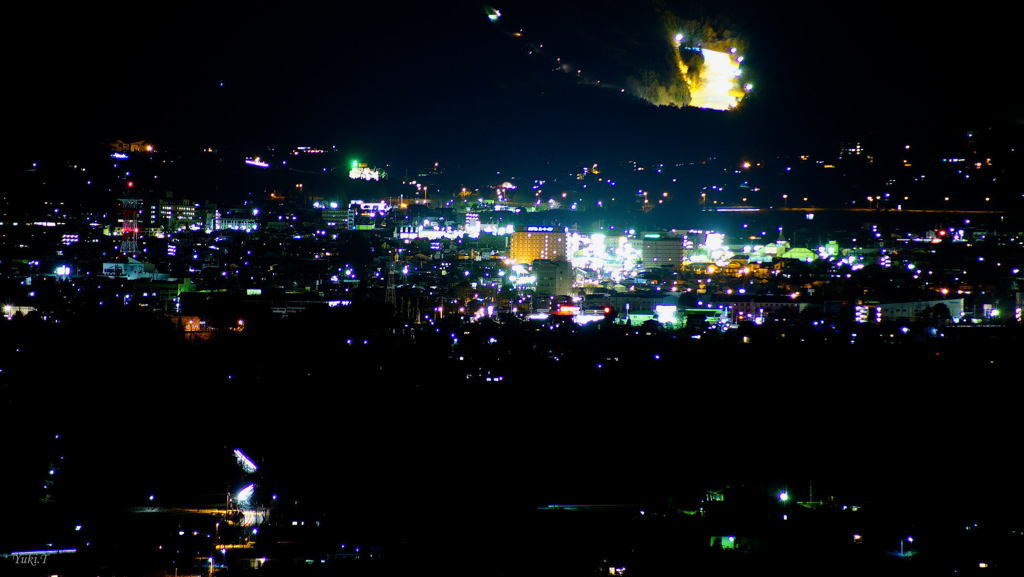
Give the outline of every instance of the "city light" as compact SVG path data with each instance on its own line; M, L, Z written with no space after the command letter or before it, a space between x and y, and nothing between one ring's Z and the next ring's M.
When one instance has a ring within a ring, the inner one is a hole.
M354 180L375 181L380 181L383 175L381 171L371 167L365 163L361 163L357 160L353 160L350 165L350 169L348 174L350 179Z
M654 306L657 321L662 324L674 324L678 322L677 315L677 311L678 307L675 305L666 305L663 304Z
M1019 421L1014 392L1024 338L1024 168L1011 79L1015 21L977 6L927 10L770 6L744 12L742 4L658 1L501 6L426 3L276 7L273 11L189 10L140 3L148 18L108 18L120 5L63 12L41 4L33 18L11 18L30 41L14 55L12 149L0 198L0 399L13 446L3 477L11 485L0 538L0 574L225 576L240 573L443 573L605 575L752 573L1012 573L1020 568L1024 528L1011 509L1018 487L1006 479ZM970 85L950 92L923 66Z
M247 473L251 474L256 472L258 468L254 462L239 449L234 449L233 453L239 466Z
M729 52L722 52L701 47L700 51L703 58L703 62L696 79L682 59L678 60L680 76L688 86L690 91L689 106L717 110L730 110L738 107L744 95L754 87L748 82L741 91L736 81L742 74L739 61L734 55L734 49Z
M249 484L240 490L237 494L235 498L237 502L244 504L248 504L250 501L255 491L255 484Z

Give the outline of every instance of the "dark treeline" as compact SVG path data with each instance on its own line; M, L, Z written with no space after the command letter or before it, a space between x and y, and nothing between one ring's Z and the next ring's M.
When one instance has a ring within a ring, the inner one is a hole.
M585 327L487 322L466 325L448 319L435 326L405 324L380 303L356 303L350 307L307 312L281 320L250 321L243 332L221 331L208 340L188 341L171 322L133 311L80 316L55 325L28 316L1 323L4 428L29 447L61 431L98 466L83 466L80 491L125 500L118 474L205 486L219 484L209 459L236 445L250 447L293 485L343 502L360 493L388 501L396 492L441 500L457 495L504 495L515 486L513 499L670 494L677 484L739 478L820 477L850 489L915 488L924 499L961 486L963 490L1002 487L1009 462L1013 384L1005 377L1021 344L1019 329L962 329L943 341L930 341L918 329L901 345L886 344L882 332L897 328L864 326L855 345L808 326L748 326L719 335L680 330L598 324ZM26 463L10 481L28 487L38 471ZM628 475L606 475L608 469L633 471Z

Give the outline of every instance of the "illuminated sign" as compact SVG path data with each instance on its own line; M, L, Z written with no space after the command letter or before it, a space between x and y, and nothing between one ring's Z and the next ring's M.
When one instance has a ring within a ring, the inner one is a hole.
M572 305L563 304L559 304L552 314L560 316L574 316L578 314L580 310L580 307Z

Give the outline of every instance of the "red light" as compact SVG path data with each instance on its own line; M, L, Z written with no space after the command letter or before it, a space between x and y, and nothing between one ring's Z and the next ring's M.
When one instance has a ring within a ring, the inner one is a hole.
M134 182L132 181L128 181L127 183L127 187L129 188L133 188L134 186Z
M609 314L612 312L612 308L609 306L605 306L603 309L604 314Z

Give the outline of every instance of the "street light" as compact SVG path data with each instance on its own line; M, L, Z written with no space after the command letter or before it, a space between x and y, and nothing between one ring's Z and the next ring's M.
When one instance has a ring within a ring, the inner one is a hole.
M904 542L913 543L913 536L909 536L904 539L900 539L900 557L904 557L905 556L904 549Z

